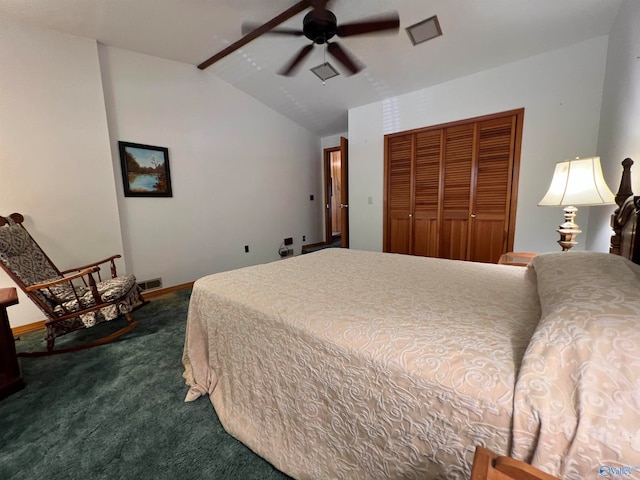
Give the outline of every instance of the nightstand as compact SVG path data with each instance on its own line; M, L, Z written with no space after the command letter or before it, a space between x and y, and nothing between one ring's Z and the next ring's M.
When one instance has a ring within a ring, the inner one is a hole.
M498 264L506 265L519 266L527 266L533 258L537 255L536 253L520 252L509 252L502 254L499 259Z
M18 303L17 293L15 288L4 288L0 290L0 400L25 387L21 376L13 337L6 311L7 307Z

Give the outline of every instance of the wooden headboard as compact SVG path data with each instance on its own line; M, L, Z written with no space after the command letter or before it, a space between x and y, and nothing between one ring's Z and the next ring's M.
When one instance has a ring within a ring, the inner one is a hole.
M630 158L626 158L622 163L623 171L619 189L616 195L615 200L618 206L612 215L611 220L611 227L615 233L611 236L610 249L610 253L617 254L630 259L635 263L640 264L640 239L636 234L638 212L640 209L640 196L634 196L631 187L631 174L630 169L634 162Z

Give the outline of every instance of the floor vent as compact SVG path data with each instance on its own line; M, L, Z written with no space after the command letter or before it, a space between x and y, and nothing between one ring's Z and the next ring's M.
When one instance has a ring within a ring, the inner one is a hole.
M157 278L155 279L151 279L139 282L138 283L139 287L144 291L158 289L162 288L162 280L161 278Z

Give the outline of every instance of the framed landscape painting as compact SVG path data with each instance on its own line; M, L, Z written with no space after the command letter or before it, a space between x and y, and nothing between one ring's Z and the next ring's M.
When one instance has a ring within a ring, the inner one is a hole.
M172 197L168 148L119 141L119 148L124 187L124 193L126 197Z

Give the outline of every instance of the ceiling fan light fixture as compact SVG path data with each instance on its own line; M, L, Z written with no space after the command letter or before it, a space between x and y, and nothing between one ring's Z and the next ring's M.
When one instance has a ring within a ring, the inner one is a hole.
M438 19L436 15L433 16L406 28L407 33L411 41L414 46L442 35L442 31Z
M310 69L314 74L320 78L323 82L330 78L337 76L339 73L330 63L326 62Z

